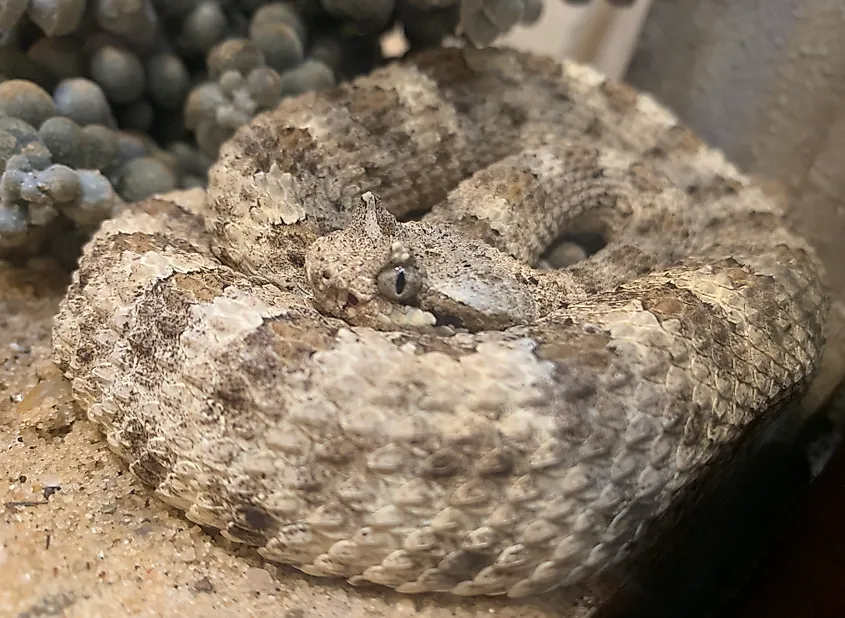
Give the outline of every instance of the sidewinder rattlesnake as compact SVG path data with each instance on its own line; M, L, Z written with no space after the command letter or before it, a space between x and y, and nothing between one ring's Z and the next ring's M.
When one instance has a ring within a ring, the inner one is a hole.
M655 520L715 461L724 466L732 445L805 389L819 363L827 308L818 262L805 242L786 227L782 207L651 98L585 67L506 50L449 47L420 54L329 91L302 95L255 119L225 145L211 173L207 206L194 212L162 199L135 205L104 225L87 246L54 326L55 357L88 417L102 426L109 444L161 498L233 540L255 546L266 559L296 566L306 573L386 586L405 592L447 591L458 595L532 595L585 582L626 557ZM537 268L551 242L565 232L601 233L607 245L586 259L561 269Z

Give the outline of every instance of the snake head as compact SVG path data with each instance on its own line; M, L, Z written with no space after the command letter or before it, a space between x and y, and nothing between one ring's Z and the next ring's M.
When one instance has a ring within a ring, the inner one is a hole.
M306 275L314 293L315 302L322 311L356 325L383 327L423 326L434 323L434 318L427 315L417 307L419 295L424 285L425 273L413 254L410 241L402 225L380 203L376 196L367 191L362 197L361 205L352 212L349 224L343 229L316 240L310 248L306 257Z
M352 213L348 227L315 240L306 256L306 274L319 309L350 324L388 330L392 329L426 331L448 334L458 329L475 330L504 328L529 321L535 316L536 306L532 293L514 277L523 267L486 243L449 230L443 224L428 226L422 222L399 223L370 192L362 195L362 204Z

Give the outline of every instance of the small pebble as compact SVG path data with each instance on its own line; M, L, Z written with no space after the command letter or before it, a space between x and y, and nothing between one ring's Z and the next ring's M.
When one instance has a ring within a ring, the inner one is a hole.
M217 108L227 103L226 95L218 83L208 82L193 89L187 98L185 105L185 121L186 127L190 130L195 130L201 122L213 120L216 115Z
M253 20L249 31L250 40L262 51L267 65L279 72L283 72L298 65L304 59L304 50L302 42L293 28L286 23L278 22L262 22Z
M0 30L7 31L11 30L17 23L26 11L29 0L0 0Z
M153 145L150 139L143 135L124 132L116 133L118 150L117 163L119 167L134 159L148 155L152 149Z
M523 0L475 0L471 1L462 1L460 5L460 21L465 35L472 43L478 46L489 46L504 32L520 22L523 14Z
M149 155L156 147L154 143L146 136L138 133L116 132L117 140L117 154L112 160L109 165L102 170L117 191L126 165L133 160Z
M178 168L183 175L205 176L211 163L207 158L200 154L196 148L183 141L178 141L169 144L167 148L168 152L172 154L177 163Z
M183 23L180 39L185 47L205 54L225 38L228 27L228 22L226 16L218 2L206 1L198 4L185 19Z
M47 195L43 195L43 201L33 202L27 205L28 222L30 226L39 227L45 227L57 218L58 214L54 204Z
M543 14L544 7L543 0L523 0L524 7L523 8L523 14L521 20L522 24L529 26L535 24L539 21Z
M78 27L85 12L86 0L30 0L28 12L29 18L49 37L66 35L75 31Z
M27 158L32 169L44 169L52 163L52 156L48 148L39 140L34 140L23 147L20 154Z
M308 30L302 18L295 8L290 3L283 3L276 2L265 4L257 8L253 14L251 22L251 27L257 23L283 23L292 28L303 45L307 44L308 34Z
M343 63L344 50L342 45L337 39L328 36L324 36L315 40L308 53L309 58L321 61L332 69L335 74L340 74Z
M9 170L4 174L2 191L5 202L10 205L21 206L29 226L44 227L54 220L58 214L54 207L54 202L46 192L40 182L42 172L38 171Z
M269 109L277 105L281 97L281 76L274 70L268 67L260 67L253 70L249 75L247 79L247 86L249 93L257 105L263 109Z
M411 4L402 4L399 16L405 36L412 48L419 49L429 48L440 44L448 33L454 32L460 20L460 5L456 3L450 6L431 10L419 8Z
M54 202L51 197L46 191L46 187L41 182L41 176L44 172L33 172L25 175L22 180L20 188L20 197L27 202L26 208L28 223L33 226L42 227L47 225L56 218L58 214L54 207Z
M245 109L244 107L232 104L227 104L220 107L216 110L215 123L220 127L226 129L231 133L249 122L255 111L255 107Z
M19 171L27 173L32 171L33 167L28 158L22 154L15 154L7 160L6 167L7 174L10 170Z
M102 29L135 42L149 42L154 38L157 31L157 17L152 5L149 0L96 0L94 14L97 22Z
M152 157L141 157L128 162L123 170L118 189L119 193L124 200L129 203L140 201L151 195L171 191L178 188L178 180L172 170L160 161Z
M210 77L216 80L226 71L235 70L245 76L254 68L264 65L264 58L260 49L253 43L246 39L231 39L214 47L209 53L207 60L207 66Z
M73 78L61 81L54 92L54 99L59 112L71 119L81 126L92 124L101 124L111 127L116 125L107 99L103 91L97 83L85 78Z
M114 103L125 104L132 102L139 98L145 89L145 72L142 64L135 54L125 49L109 45L104 45L98 49L91 60L90 69L91 77L102 89L107 98Z
M43 37L34 43L27 51L27 56L36 64L47 72L52 79L56 81L81 75L83 71L79 44L70 38L63 38Z
M7 168L0 179L0 194L2 197L0 203L11 204L19 204L23 202L21 195L21 188L28 172L27 170L21 170L10 167L7 162Z
M316 91L328 89L334 87L336 82L333 71L324 63L315 59L308 59L299 66L281 76L281 92L283 96L295 96L310 91Z
M26 217L22 208L16 205L0 204L0 248L12 248L20 245L25 241L28 227Z
M81 158L83 162L80 167L85 169L98 170L104 169L113 164L119 153L118 142L118 136L116 132L103 125L94 124L81 128L82 137Z
M5 171L6 163L9 157L14 155L18 149L17 140L11 134L4 130L0 130L0 174Z
M215 122L200 122L195 129L195 138L201 153L212 159L216 159L221 145L226 140L231 137L232 131L220 126Z
M74 122L68 118L62 117L54 117L45 121L41 126L38 133L40 140L50 151L54 162L74 167L82 163L81 158L83 139L82 129Z
M82 190L82 198L62 206L62 212L72 220L79 225L95 225L110 217L120 201L108 179L98 172L93 170L76 170Z
M79 198L82 192L80 181L76 172L72 169L64 165L52 165L39 174L39 183L44 191L54 202L63 203L71 202Z
M117 35L108 32L95 30L81 42L82 56L89 60L102 47L109 46L120 48L126 48L126 42ZM80 42L77 42L78 47Z
M236 91L244 86L246 80L242 74L235 70L229 70L222 74L218 80L218 83L226 95L233 95Z
M178 173L179 167L179 163L175 155L165 150L156 150L149 155L150 157L155 159L165 165L169 169L174 171L174 173Z
M27 354L31 352L31 348L25 344L13 341L9 345L13 352L17 354ZM20 476L18 480L22 483L26 482L26 476Z
M169 109L175 109L182 105L190 87L190 76L184 63L178 56L168 53L163 53L152 57L147 64L147 72L148 78L147 89L154 102L160 106Z
M182 179L180 188L182 189L205 188L206 182L204 178L196 176L188 175L184 175Z
M19 118L34 127L40 126L43 121L52 116L56 115L56 106L49 93L39 86L29 81L17 79L13 79L0 83L0 110L7 115Z
M0 116L0 129L12 135L16 140L19 147L39 138L37 130L30 124L20 119L9 116Z
M275 589L275 583L272 577L268 571L264 569L255 567L249 567L246 571L245 576L248 582L249 587L255 592L267 594L273 592Z

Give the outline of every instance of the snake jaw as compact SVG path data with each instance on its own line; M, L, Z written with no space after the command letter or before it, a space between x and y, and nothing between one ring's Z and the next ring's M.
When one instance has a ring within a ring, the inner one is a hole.
M393 305L388 312L382 312L377 315L376 318L380 324L386 327L398 328L403 330L412 329L419 329L424 330L435 326L438 320L436 315L432 313L416 307L403 305Z
M314 301L319 308L328 314L345 320L353 324L360 322L365 319L374 300L374 295L369 293L360 286L350 286L339 284L332 275L331 270L324 269L317 275L313 273L308 273L308 278L314 292Z

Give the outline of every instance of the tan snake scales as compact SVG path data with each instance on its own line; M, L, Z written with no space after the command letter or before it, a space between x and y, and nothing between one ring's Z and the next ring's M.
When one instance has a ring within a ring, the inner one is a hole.
M773 420L783 402L803 391L819 362L827 307L815 256L784 223L784 212L761 189L650 98L581 66L508 51L449 48L427 52L324 93L302 95L259 117L227 143L211 173L207 210L193 212L161 199L136 205L104 225L88 246L54 326L55 357L91 419L102 426L110 445L161 498L233 540L256 546L265 558L294 565L308 573L388 586L403 592L445 591L460 595L503 594L519 597L584 582L626 557L653 520L680 498L685 488L755 425ZM561 270L535 268L551 242L563 232L601 233L607 245L589 258Z

